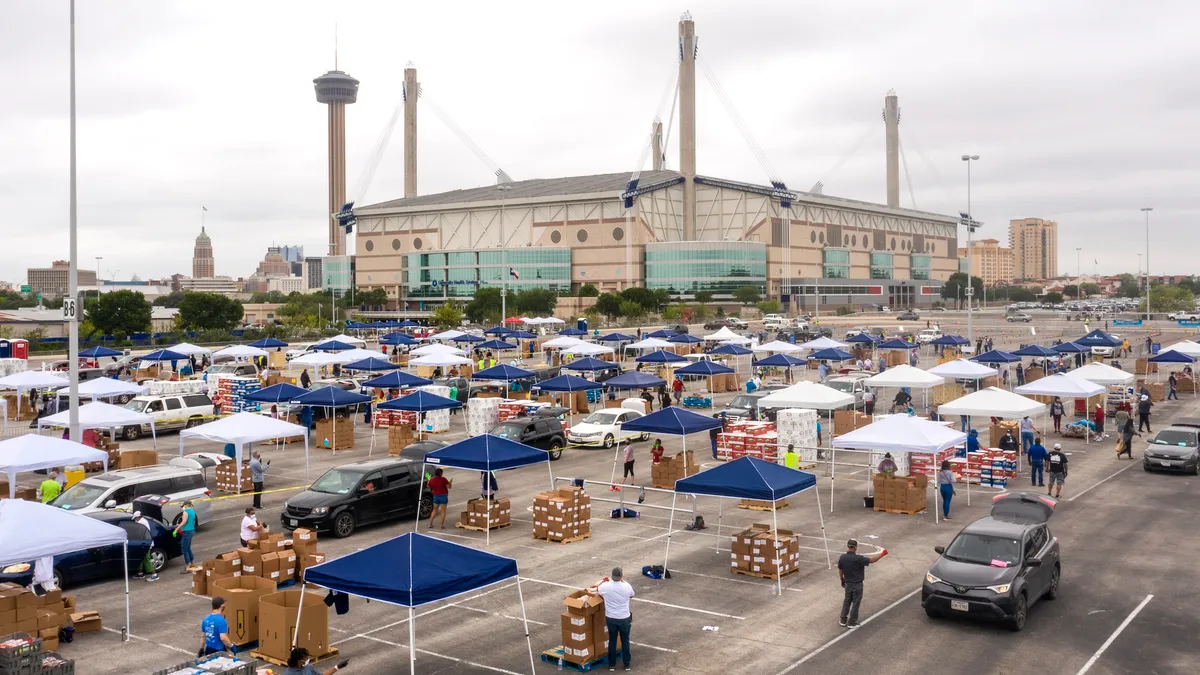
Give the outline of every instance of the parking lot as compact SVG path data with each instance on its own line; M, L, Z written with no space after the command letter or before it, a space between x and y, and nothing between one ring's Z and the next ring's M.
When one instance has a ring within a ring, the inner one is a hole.
M746 673L890 672L1014 672L1166 673L1195 672L1194 637L1200 630L1192 562L1200 552L1193 515L1200 507L1197 477L1144 473L1138 444L1133 461L1114 458L1112 437L1098 445L1048 436L1046 445L1059 441L1070 455L1070 476L1050 529L1060 541L1064 571L1060 599L1035 604L1024 632L1014 633L995 625L928 619L920 608L919 588L937 545L948 543L960 527L989 512L986 491L973 492L970 507L961 489L950 522L935 524L932 512L911 517L864 510L865 474L847 477L839 468L832 504L829 466L816 468L826 530L822 532L812 491L795 496L778 514L778 525L803 534L801 571L783 578L783 595L774 594L772 581L730 575L728 533L771 516L702 497L695 505L709 529L671 534L671 580L654 580L638 575L643 565L662 564L667 540L667 510L642 507L638 520L608 519L613 493L593 487L593 537L568 545L531 539L533 494L550 487L544 466L499 473L500 494L513 500L513 526L491 532L489 551L517 559L534 655L558 645L563 596L597 581L616 565L624 567L638 594L633 603L633 669L647 672ZM121 643L125 586L117 580L73 588L80 608L100 610L106 629L83 635L61 649L86 674L144 674L186 660L200 645L199 622L209 610L208 598L193 596L180 559L175 559L156 583L131 582L132 641ZM423 673L530 672L517 584L509 582L417 609L417 671ZM349 614L329 617L331 640L356 673L407 672L409 630L407 610L353 599ZM367 457L370 431L360 420L354 449L336 452L313 448L307 477L302 445L259 445L271 462L260 519L278 529L282 502L330 467ZM848 631L837 624L842 595L836 570L826 566L826 542L835 562L849 537L859 538L866 552L879 545L890 554L868 570L861 628ZM1008 324L994 312L976 319L976 334L994 336L997 348L1084 334L1082 323L1039 318L1032 326ZM201 529L193 545L198 561L238 548L238 522L250 497L214 495L215 522ZM608 481L613 467L612 451L572 448L552 467L555 475ZM323 534L318 549L335 558L413 529L412 520L363 528L342 541ZM450 521L476 493L478 473L452 470ZM1200 400L1186 397L1155 407L1154 429L1175 417L1200 416ZM828 319L837 339L847 326L895 326L894 316ZM483 548L484 533L448 528L433 535ZM639 485L649 485L649 443L635 444ZM950 313L939 318L946 333L966 334L963 315ZM179 453L175 434L159 439L162 462ZM706 435L690 438L698 462L710 463ZM445 440L463 439L464 416L457 415ZM692 505L681 500L674 527L690 519ZM189 440L187 450L221 451L216 444ZM670 498L649 492L646 504L668 508ZM669 455L679 449L679 439L663 437ZM1162 338L1165 345L1184 336L1172 332ZM1144 340L1143 332L1128 334L1131 344ZM122 447L150 448L146 439ZM718 408L734 394L717 395ZM555 669L538 660L538 671ZM921 367L934 365L927 353Z

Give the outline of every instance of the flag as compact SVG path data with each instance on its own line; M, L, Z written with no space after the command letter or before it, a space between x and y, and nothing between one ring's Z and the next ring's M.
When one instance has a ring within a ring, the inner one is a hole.
M512 278L517 279L519 280L519 276L518 272L514 269L510 268L509 272Z
M203 212L207 212L208 210L206 207L202 206L202 210Z

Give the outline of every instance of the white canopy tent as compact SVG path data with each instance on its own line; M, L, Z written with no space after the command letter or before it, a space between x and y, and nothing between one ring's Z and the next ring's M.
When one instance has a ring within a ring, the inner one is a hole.
M290 437L300 436L304 437L306 481L309 476L309 450L307 429L300 425L263 415L245 412L241 412L212 422L180 431L180 456L184 456L184 441L189 438L197 438L224 443L232 443L236 446L235 466L241 466L243 454L243 446L252 443Z
M290 361L290 365L294 365L318 367L343 363L334 352L326 352L314 351L295 358Z
M78 407L79 429L108 429L114 440L118 436L117 431L127 426L150 425L154 448L157 449L155 422L149 414L132 411L126 408L98 401L94 401ZM70 411L64 411L37 420L39 433L43 427L69 428L70 422Z
M583 345L590 344L585 341L575 337L569 336L561 336L548 340L542 344L542 348L561 348L563 349Z
M1065 398L1089 398L1106 392L1106 388L1097 383L1068 374L1060 373L1039 379L1027 384L1016 387L1013 392L1022 395L1038 395L1053 396Z
M181 343L166 349L168 351L180 354L186 356L208 354L211 354L211 350L200 346L189 343Z
M565 325L566 321L562 319L554 317L543 317L539 319L539 323L550 324L554 324Z
M801 346L777 340L752 347L752 351L762 353L783 353L788 354L801 351L805 348Z
M724 326L714 333L704 336L703 339L707 341L715 341L719 342L725 340L733 339L741 337L741 336L735 333L728 327Z
M429 337L428 339L433 341L440 340L449 340L466 335L466 333L458 330L452 329L437 333Z
M736 336L721 341L721 344L729 344L742 346L744 345L751 344L755 341L750 338L743 336Z
M463 356L447 353L436 353L412 359L409 365L420 366L448 367L459 365L468 365L472 363L470 359Z
M658 349L669 349L675 347L675 344L659 338L647 338L629 344L624 348L637 350Z
M245 345L234 345L223 349L213 354L214 359L218 357L229 357L235 359L261 357L268 356L268 352L262 349Z
M335 336L323 339L314 344L319 345L334 341L349 344L365 345L366 341L362 339L344 334L340 334Z
M1190 340L1184 340L1163 349L1162 351L1176 351L1196 358L1200 358L1200 344Z
M848 346L847 344L828 337L822 336L799 345L799 347L816 351L819 350L833 348L842 348Z
M456 347L439 343L432 343L412 350L410 354L414 356L423 356L437 354L451 354L460 356L465 355L465 351Z
M939 415L968 415L995 416L1018 419L1025 416L1045 413L1046 405L1040 402L997 387L989 387L941 405L938 409Z
M1134 374L1113 367L1103 363L1093 362L1076 369L1067 373L1068 377L1085 380L1099 385L1110 386L1120 386L1133 384L1136 378Z
M148 387L133 382L117 380L110 378L97 378L79 384L78 391L80 398L97 399L128 395L136 395L148 393ZM65 397L69 395L69 387L65 387L57 391L58 397Z
M873 423L834 438L832 444L836 460L836 448L903 453L938 453L966 442L967 434L953 429L941 423L907 415L892 415ZM940 522L939 497L935 467L935 474L929 477L934 490L935 523ZM967 498L970 505L970 481L967 485ZM832 513L833 482L831 482L831 508ZM835 465L831 459L831 468Z
M790 386L784 389L770 393L760 399L758 403L760 408L780 409L785 408L803 408L830 411L855 404L855 396L815 382L804 381Z
M36 389L56 389L70 385L69 380L51 371L37 370L27 370L0 378L0 389L15 389L18 401L25 391ZM17 419L20 420L20 406L18 402L17 409ZM7 418L7 411L4 416Z
M875 387L906 387L922 389L927 389L945 384L945 378L936 374L905 364L901 364L864 380L865 385Z
M108 468L108 456L107 452L94 449L77 442L34 434L25 434L0 442L0 472L7 473L9 486L9 499L14 499L17 486L16 473L33 471L89 462L103 462L106 472Z
M128 538L124 529L81 514L30 501L9 499L0 501L0 568L13 564L111 545L123 545L123 560L128 560ZM127 564L124 569L125 584L126 634L131 633L128 570Z
M614 353L614 349L603 345L588 343L582 343L580 344L562 349L563 353L579 356L594 356L604 354L610 354Z
M929 369L925 372L948 379L967 379L976 380L992 376L998 376L999 372L995 369L966 359L957 359L939 365Z
M354 362L370 358L386 358L380 352L376 351L359 348L334 353L333 356L337 359L336 363L343 365Z

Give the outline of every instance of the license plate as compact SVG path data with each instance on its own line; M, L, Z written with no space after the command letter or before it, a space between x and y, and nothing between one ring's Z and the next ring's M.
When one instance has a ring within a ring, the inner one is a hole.
M957 611L969 611L969 604L967 601L951 600L950 605L951 609Z
M1171 466L1175 463L1174 462L1167 460L1160 460L1160 464L1163 466Z
M298 525L298 521L294 519L290 519L289 522L290 526L295 527Z

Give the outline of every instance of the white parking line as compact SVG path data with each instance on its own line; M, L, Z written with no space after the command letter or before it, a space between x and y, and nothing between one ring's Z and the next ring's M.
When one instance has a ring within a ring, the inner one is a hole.
M454 662L508 675L524 675L517 672L466 660L455 657L418 648L413 651L419 654L423 654L452 661ZM409 646L405 644L393 642L376 637L364 634L357 634L346 640L360 638L407 650Z
M173 651L190 655L194 655L194 650L188 650L171 645L156 641L130 633L128 636L130 639L137 640L151 644ZM111 633L120 634L121 630L108 627L102 627L103 630Z
M359 636L364 637L408 622L408 617L404 617L403 619L378 627L364 633L331 643L331 647ZM458 602L465 602L491 594L498 591L516 586L516 582L492 588L487 591L473 595L463 599ZM456 606L459 603L448 603L421 613L416 614L414 618L421 618L445 609Z
M801 659L778 673L778 675L785 675L818 655L827 649L855 632L855 630L845 629L841 634L812 651L807 654ZM922 589L918 588L911 591L885 608L861 621L861 625L865 625L885 613L907 600L920 591Z
M746 584L758 586L764 588L769 588L774 585L774 580L769 584L742 579L705 574L682 570L672 567L671 574L681 574L706 578L730 582ZM801 589L796 589L788 587L783 590L802 593Z
M639 602L677 609L737 620L745 620L745 617L716 612L697 608L678 605L640 598L635 596L632 601ZM523 580L569 589L578 590L579 586L525 577L520 577Z
M1066 499L1066 501L1071 502L1077 499L1096 487L1110 480L1125 471L1134 466L1135 464L1131 461L1129 464L1105 478Z
M1146 596L1114 631L1077 673L1077 675L1082 675L1088 671L1097 661L1107 649L1140 612L1149 602L1154 597L1152 594Z

